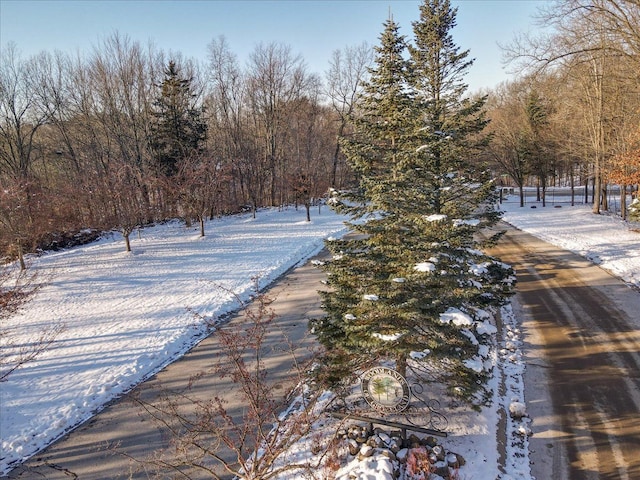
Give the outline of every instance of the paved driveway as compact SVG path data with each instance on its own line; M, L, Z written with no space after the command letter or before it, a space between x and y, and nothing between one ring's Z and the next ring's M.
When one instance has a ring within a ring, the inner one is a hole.
M581 257L553 246L514 228L510 228L493 253L515 267L518 279L516 305L520 305L526 342L525 398L533 423L530 441L532 472L536 479L571 480L640 480L640 335L640 293Z
M167 447L169 436L146 414L141 406L129 400L127 396L114 402L87 422L56 442L10 473L8 479L35 479L44 478L51 480L77 478L84 480L147 479L149 475L142 462L159 449ZM310 262L285 275L268 290L267 296L274 301L269 306L277 316L264 345L266 353L265 359L270 382L285 395L297 378L288 344L295 344L297 357L308 357L314 344L307 334L308 319L321 315L320 299L316 292L321 288L325 274ZM190 383L189 397L203 399L218 395L228 400L227 409L236 419L242 415L244 406L236 386L227 378L221 378L212 371L214 359L219 358L222 346L214 333L202 342L180 360L170 365L136 390L147 403L157 402L168 391L184 391ZM230 319L230 326L247 320L242 311ZM192 472L190 478L212 478L203 472ZM231 462L235 456L232 451L222 451L222 455ZM190 409L189 402L182 402L182 408ZM231 474L220 478L233 478Z

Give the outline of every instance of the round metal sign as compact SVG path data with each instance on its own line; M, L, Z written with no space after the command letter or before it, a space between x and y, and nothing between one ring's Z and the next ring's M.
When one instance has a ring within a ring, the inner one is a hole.
M361 389L363 397L372 408L384 413L393 413L403 411L409 405L411 398L411 393L409 385L405 378L399 373L392 369L384 367L375 367L364 372L361 382Z

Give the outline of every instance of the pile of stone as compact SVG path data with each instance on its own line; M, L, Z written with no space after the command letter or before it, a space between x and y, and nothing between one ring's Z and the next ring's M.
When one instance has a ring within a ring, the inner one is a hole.
M446 450L433 435L422 437L412 434L403 439L402 432L375 428L370 424L364 426L360 424L353 424L338 430L338 437L343 439L347 443L349 454L353 457L363 462L372 457L386 457L393 468L382 480L392 480L400 478L411 479L424 479L435 480L441 478L447 480L458 478L458 470L465 464L465 460L461 455Z

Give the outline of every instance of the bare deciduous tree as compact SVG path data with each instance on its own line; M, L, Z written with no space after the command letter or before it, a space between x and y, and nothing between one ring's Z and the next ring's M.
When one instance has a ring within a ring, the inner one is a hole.
M554 71L564 82L557 85L565 94L574 99L571 108L581 114L584 152L592 174L593 186L593 213L600 213L601 208L607 209L606 185L602 179L609 160L616 152L615 139L620 136L615 132L629 120L621 120L620 115L631 115L637 124L638 112L621 108L619 85L626 84L628 93L624 101L635 103L639 85L637 74L629 76L628 72L638 70L640 54L640 4L634 0L561 0L540 12L540 22L548 27L544 34L537 37L521 36L505 49L507 58L518 65L523 70L537 74L543 71Z
M18 179L25 179L29 176L36 139L36 133L46 122L49 115L40 105L34 82L36 74L36 64L34 60L22 60L14 43L2 49L0 55L0 173L4 172Z
M209 73L211 90L207 104L211 133L210 142L216 142L216 151L229 162L230 171L234 179L232 191L237 207L241 204L251 204L254 216L261 200L264 183L261 179L261 163L256 160L259 156L258 141L252 131L247 94L247 76L239 67L236 56L232 53L225 37L220 37L209 43Z
M367 69L373 64L373 50L366 42L357 46L351 47L345 47L344 51L338 50L334 51L330 61L330 67L326 74L327 84L327 95L331 101L331 105L338 117L338 127L332 166L331 186L337 188L341 187L337 183L337 174L340 155L340 139L344 136L351 117L356 107L357 101L362 92L362 86L368 75Z
M283 148L287 131L286 127L288 107L305 95L311 79L307 72L301 56L293 56L290 46L272 43L270 44L259 44L251 54L247 76L248 88L247 92L255 134L260 140L260 157L253 160L263 166L258 180L265 182L269 205L278 205L276 191L285 177Z
M492 135L492 141L487 150L488 155L493 163L498 165L499 169L511 178L519 190L520 206L524 207L524 186L529 174L528 153L528 146L524 116L523 84L515 82L511 84L504 84L498 88L492 97L492 101L489 105L489 114L491 121L489 128Z
M183 159L178 165L178 170L173 183L177 190L180 205L184 210L185 216L194 218L199 222L200 230L200 236L205 237L205 221L221 202L220 193L223 189L223 183L229 179L225 166L221 161L217 161L207 155L199 155Z
M11 179L4 181L0 177L0 225L2 229L0 240L8 244L12 254L18 259L21 270L27 269L24 254L28 251L38 246L38 242L42 236L53 229L50 223L52 212L47 193L38 182L25 179L21 180Z

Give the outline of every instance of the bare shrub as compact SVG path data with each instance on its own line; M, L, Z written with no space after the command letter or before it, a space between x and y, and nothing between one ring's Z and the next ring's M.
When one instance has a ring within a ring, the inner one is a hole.
M320 404L321 392L315 391L306 384L306 364L300 360L296 347L282 334L285 339L275 347L266 338L278 330L275 312L268 306L274 300L259 292L250 306L244 308L244 315L241 321L233 321L217 329L214 335L219 343L219 353L211 370L190 379L188 387L182 391L166 390L158 402L143 401L144 391L140 392L133 398L170 438L170 445L144 462L146 471L154 470L155 478L165 478L168 472L179 478L199 478L200 473L212 479L232 478L236 477L249 480L264 480L274 478L287 471L295 470L299 478L327 478L327 474L318 472L319 466L327 464L323 471L333 471L331 457L336 453L336 445L332 441L320 442L314 437L316 425L322 414ZM292 366L291 384L297 387L292 395L283 397L281 384L274 380L265 363L273 352L278 355L286 355ZM196 398L196 381L204 375L214 375L229 382L229 391L216 391L207 399ZM293 446L304 439L313 447L313 456L290 454Z

